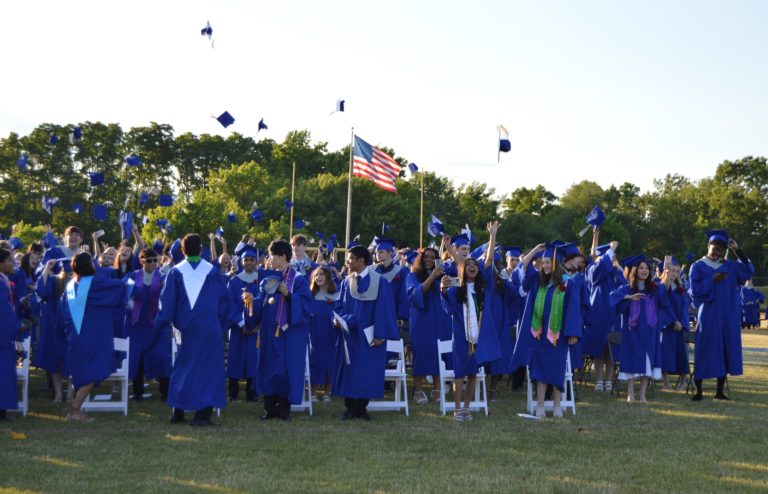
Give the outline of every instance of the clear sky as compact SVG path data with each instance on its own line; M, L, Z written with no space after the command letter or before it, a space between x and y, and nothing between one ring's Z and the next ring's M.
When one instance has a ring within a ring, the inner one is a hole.
M0 52L5 72L0 85L0 137L13 131L24 135L41 123L116 122L126 128L155 122L171 124L177 132L253 135L262 116L270 129L262 135L281 141L289 130L304 129L336 150L350 141L350 126L367 142L393 147L400 156L459 182L487 181L501 193L541 183L559 195L572 183L588 178L604 186L630 181L648 190L652 180L673 172L696 178L712 175L721 160L768 154L768 1L567 0L507 1L239 1L101 0L97 1L21 0L0 3ZM513 149L496 165L496 124L508 128ZM230 111L237 121L225 131L210 115ZM199 32L209 19L213 28L215 49ZM347 100L347 112L329 117L339 96Z

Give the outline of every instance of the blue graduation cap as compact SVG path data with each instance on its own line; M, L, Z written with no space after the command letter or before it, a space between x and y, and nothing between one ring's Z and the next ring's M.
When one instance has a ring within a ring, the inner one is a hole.
M497 164L500 160L500 153L503 152L505 153L511 151L511 143L509 139L508 132L502 125L498 125L497 128L498 148L497 157Z
M42 208L49 214L52 214L52 208L59 203L59 199L56 197L52 197L43 195L41 201Z
M80 214L82 211L82 205L79 203L72 205L72 209L75 214Z
M476 260L478 260L484 257L488 246L488 242L477 247L470 252L470 257Z
M712 230L705 233L708 238L708 243L718 242L723 244L727 246L729 242L729 236L726 230Z
M227 216L227 221L230 223L236 223L237 221L237 217L234 211L230 211Z
M469 241L470 245L475 243L477 242L477 238L472 232L468 225L469 224L465 224L465 228L461 229L461 234L465 234L467 237Z
M250 215L251 219L257 222L260 222L263 218L264 220L264 215L262 211L258 209L256 209L252 211Z
M105 183L105 178L104 173L100 172L93 172L88 174L91 186L94 187L102 185Z
M74 127L72 135L73 135L74 140L78 141L82 139L83 135L82 130L80 127Z
M102 221L107 220L108 216L108 209L106 205L100 204L95 204L93 207L93 219L96 221Z
M24 248L24 243L17 237L12 237L9 239L9 243L14 250L20 250Z
M648 262L648 261L644 253L640 253L632 255L625 257L620 260L621 265L626 268L630 268L634 267L638 265L643 261Z
M155 225L161 229L159 230L165 230L169 222L169 220L165 219L158 219L155 221Z
M129 166L140 166L143 164L142 163L138 155L133 154L125 158L125 163Z
M57 135L53 134L51 134L49 141L49 142L51 145L55 145L58 143L59 139Z
M381 231L382 235L390 231L390 226L387 224L383 222L382 225Z
M358 234L347 244L346 248L349 249L358 245L360 245L358 241L360 240L360 234Z
M505 252L505 257L517 257L519 258L522 254L522 248L517 246L504 246L500 249Z
M567 258L582 254L578 246L578 242L572 242L564 244L558 246L558 250L563 250L563 259Z
M344 112L345 110L345 100L340 98L339 98L336 103L335 110L337 112Z
M597 256L602 256L606 254L610 248L610 244L602 244L604 245L597 246L595 249Z
M333 234L329 236L328 242L329 250L333 250L337 245L337 234Z
M27 171L28 169L28 165L29 159L27 155L23 153L22 153L18 159L17 161L17 165L21 171Z
M408 264L412 265L415 261L418 256L419 256L419 252L416 250L409 250L404 256L404 258Z
M173 205L173 195L164 194L159 196L159 206L164 207L169 207Z
M132 235L133 229L133 215L132 213L121 210L119 214L119 224L122 230L124 240L125 239L130 239Z
M586 221L588 225L598 228L602 226L605 221L606 217L604 213L597 203L586 217Z
M678 261L678 259L674 256L670 256L670 264L676 266L681 266L681 265Z
M201 29L201 34L202 36L206 36L210 39L211 39L213 31L209 21L207 21L207 23L205 27Z
M545 249L534 256L533 259L542 258L547 258L551 259L555 258L559 261L562 261L565 255L565 251L560 247L565 244L560 241L556 240L546 244Z
M223 237L224 233L224 231L223 227L219 226L214 232L215 236L220 238Z
M49 231L44 235L42 239L44 248L49 249L59 245L59 241L51 231Z
M262 130L268 130L268 126L264 123L264 119L263 118L259 120L258 126L257 133Z
M317 231L315 231L315 237L317 237L317 239L321 241L325 239L325 235L321 232Z
M461 234L451 237L451 244L454 246L458 247L466 245L470 245L470 240L466 234L465 233L461 233Z
M251 257L259 259L259 251L253 246L245 244L247 245L240 249L238 254L240 258Z
M686 254L686 259L690 262L696 259L696 255L694 253L690 252Z
M283 199L284 204L284 208L288 211L294 206L294 202L293 202L288 198L287 197Z
M141 207L144 207L146 204L148 200L148 195L147 193L142 191L140 195L140 200L139 202Z
M180 239L176 239L172 244L169 250L172 259L174 264L178 264L184 260L184 255L181 248L181 243Z
M235 121L234 117L227 111L225 111L215 119L225 128L226 128L234 123Z
M396 240L389 238L377 238L375 244L375 250L378 251L382 250L389 251L393 251L396 247Z
M159 240L155 240L155 241L152 246L152 248L155 252L158 255L162 255L164 247L163 243Z
M435 215L431 215L431 220L428 224L427 231L432 237L436 237L440 235L445 235L445 229L443 224Z
M303 229L305 224L305 220L298 219L294 221L294 228L299 229Z
M409 163L408 166L408 168L411 173L415 173L419 170L418 166L414 163Z
M142 225L147 225L149 223L149 219L148 216L144 215L143 214L142 221Z

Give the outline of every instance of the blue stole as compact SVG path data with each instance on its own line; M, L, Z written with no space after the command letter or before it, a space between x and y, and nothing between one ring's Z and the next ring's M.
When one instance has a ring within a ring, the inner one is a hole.
M81 331L87 299L93 278L93 276L88 276L80 279L76 286L75 280L71 280L67 285L66 294L69 310L73 320L77 334L79 335Z

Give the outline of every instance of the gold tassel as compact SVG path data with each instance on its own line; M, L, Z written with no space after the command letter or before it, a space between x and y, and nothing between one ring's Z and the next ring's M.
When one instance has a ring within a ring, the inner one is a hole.
M279 338L280 334L280 327L278 323L275 334L275 338Z

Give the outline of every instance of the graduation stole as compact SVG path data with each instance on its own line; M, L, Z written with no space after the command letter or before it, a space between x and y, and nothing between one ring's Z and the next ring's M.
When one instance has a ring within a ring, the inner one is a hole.
M9 293L9 300L12 313L15 312L15 304L13 294L13 284L10 280L4 273L0 273L0 278L4 283Z
M275 334L276 338L280 336L280 332L281 330L285 331L288 327L288 312L287 303L284 296L278 293L279 300L278 304L278 308L276 316L276 320L277 326ZM290 294L293 290L293 286L297 275L297 271L290 267L282 274L282 282L285 283Z
M655 303L650 294L647 294L643 300L634 300L630 302L629 323L629 328L632 329L638 326L641 310L644 309L646 314L646 322L650 327L655 328L657 324L657 312Z
M75 329L78 335L80 334L82 327L88 294L90 290L93 276L87 276L80 279L79 284L72 280L67 284L66 293L68 307L74 323Z
M474 307L475 316L477 317L478 337L479 342L479 332L481 327L483 311L480 308L477 299L477 293L473 291L465 304L465 336L468 342L469 348L469 355L475 354L476 347L477 342L472 342L471 338L470 319L470 300L471 298L472 307Z
M562 329L563 317L563 310L566 285L562 284L554 287L549 314L547 333L547 338L555 347ZM532 324L531 331L535 339L539 340L542 332L542 322L548 286L540 286L536 296L532 318Z

